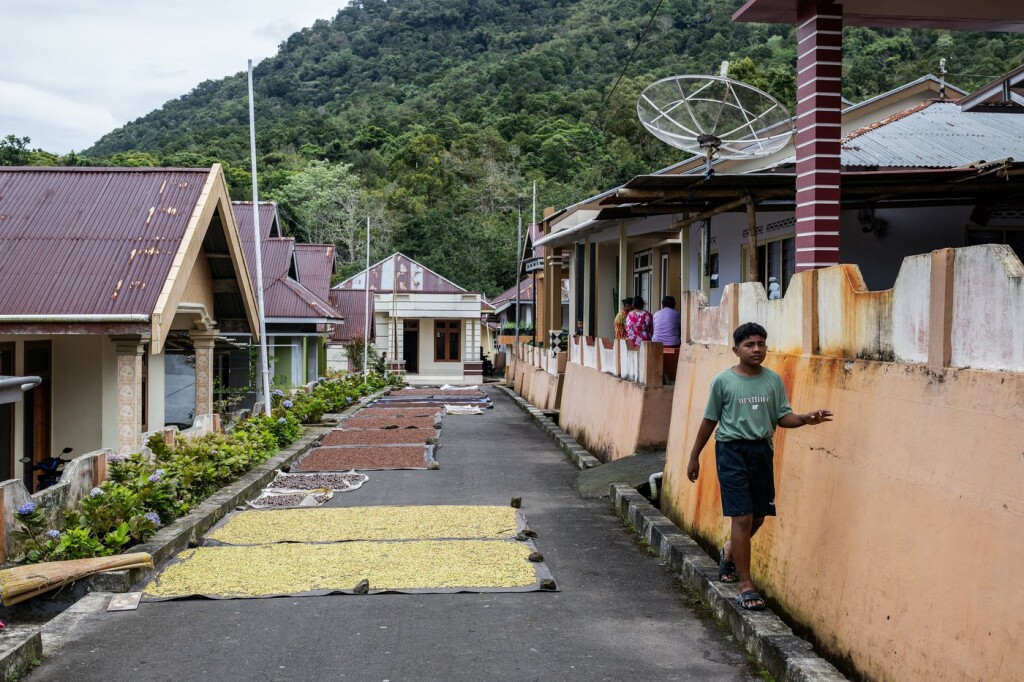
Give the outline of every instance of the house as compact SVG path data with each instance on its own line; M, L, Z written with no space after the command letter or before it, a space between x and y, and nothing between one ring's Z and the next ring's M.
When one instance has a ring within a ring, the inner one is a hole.
M335 246L329 245L297 244L293 238L282 237L276 202L260 202L259 225L263 238L261 243L264 307L270 373L274 384L283 388L292 388L316 380L327 368L327 345L334 326L342 325L344 318L328 300L335 259ZM230 334L239 346L230 355L232 369L226 379L233 388L249 387L252 365L251 338L243 332ZM238 222L248 262L255 262L254 213L251 202L233 202L232 206ZM249 271L255 288L256 267L250 267Z
M345 319L345 324L334 326L327 347L327 368L333 371L362 371L363 367L352 366L346 346L352 342L375 341L375 325L370 325L367 330L366 319L373 319L376 312L374 296L368 294L366 290L338 289L329 290L329 301Z
M166 372L172 357L192 356L190 383L172 390L190 395L195 415L213 413L214 349L223 346L222 328L241 330L258 338L256 301L221 166L204 169L81 168L0 168L0 353L7 373L41 376L41 383L0 417L0 456L6 468L31 486L30 466L13 463L23 455L36 463L65 445L80 453L103 448L127 453L141 446L143 434L169 424L166 407L170 398Z
M385 356L391 366L405 369L407 382L415 384L474 384L482 381L482 342L481 315L484 309L481 295L465 289L400 253L395 253L333 287L335 291L371 292L375 346L378 352Z
M1012 680L1004 665L1024 620L1015 603L1008 603L987 567L1024 561L1013 507L993 508L992 498L1017 495L1012 478L1024 433L1019 396L1024 395L1024 269L1018 252L1024 201L1024 164L1020 164L1021 116L1013 116L1021 82L1011 77L957 102L931 96L886 106L887 97L876 98L870 120L853 120L859 109L838 104L839 57L835 55L842 23L801 14L796 154L782 154L759 167L746 161L707 177L682 165L650 174L546 216L538 243L569 258L573 317L583 319L590 337L570 344L559 405L560 425L606 460L624 456L657 437L667 453L660 508L678 525L709 547L720 547L729 532L715 503L718 494L712 447L705 448L700 478L695 485L686 478L686 464L713 376L733 363L730 333L741 322L755 320L769 329L769 366L781 374L795 408L829 407L840 417L826 427L777 432L774 447L781 514L756 536L753 578L761 592L858 676L873 679ZM643 286L642 253L650 253L652 298L672 289L675 277L682 294L683 338L675 384L667 391L661 380L665 348L647 342L635 350L611 339L607 303L617 291ZM528 395L559 371L544 353L521 345L515 352L515 388ZM941 15L941 8L896 1L870 10L896 23ZM863 4L799 3L800 11L850 12L861 24ZM750 0L739 13L760 6L795 15L797 2ZM991 3L983 22L1010 21L1009 4ZM779 299L767 297L768 276L783 284ZM961 24L979 8L965 6L948 28ZM970 462L970 484L961 480L963 462ZM935 515L944 519L942 533L933 533ZM1001 634L991 629L993 621L1009 624Z

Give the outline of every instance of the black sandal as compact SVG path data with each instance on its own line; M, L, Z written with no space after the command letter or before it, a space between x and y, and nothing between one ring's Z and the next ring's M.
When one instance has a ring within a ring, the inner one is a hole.
M749 590L740 594L737 599L740 607L745 610L752 611L758 611L765 610L766 604L764 600L758 592L754 590Z
M734 562L726 560L724 556L724 547L720 552L720 556L718 569L719 581L723 583L735 583L739 581L736 567Z

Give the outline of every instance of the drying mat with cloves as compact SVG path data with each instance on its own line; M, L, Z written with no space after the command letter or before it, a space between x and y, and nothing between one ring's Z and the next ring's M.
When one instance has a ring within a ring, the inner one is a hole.
M428 417L407 418L389 417L352 417L341 423L341 428L345 430L360 429L380 429L389 430L410 429L433 430L440 428L441 419Z
M385 406L374 406L359 410L354 416L360 418L435 418L443 416L443 410L438 406L415 407L397 406L383 407Z
M349 431L333 430L326 434L319 445L323 446L362 445L396 445L411 444L426 445L431 438L436 440L439 432L419 429L403 430L385 430L363 429Z
M206 536L204 544L250 545L281 543L332 543L352 541L455 539L514 539L526 526L524 514L511 507L454 505L422 505L414 506L336 507L327 508L233 512L224 518Z
M290 470L294 472L342 472L352 470L422 469L437 468L433 445L392 445L390 446L338 446L313 448L293 464Z
M528 533L522 512L508 507L420 506L254 511L233 513L209 534L209 544L182 552L143 590L146 602L188 597L239 598L393 592L418 593L555 591L557 587Z

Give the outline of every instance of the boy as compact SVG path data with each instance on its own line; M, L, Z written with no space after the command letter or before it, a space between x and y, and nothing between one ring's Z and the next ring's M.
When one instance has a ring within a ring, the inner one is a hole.
M713 380L703 420L698 430L687 468L687 477L695 483L700 472L699 455L716 427L716 464L720 482L723 515L731 518L731 537L720 553L719 578L722 583L738 582L740 593L738 600L742 609L758 611L766 607L765 601L754 588L750 574L751 538L763 524L765 516L775 516L772 437L776 426L794 428L806 425L816 425L832 420L832 412L822 409L806 414L795 414L789 404L780 376L770 369L761 367L767 352L766 329L755 323L746 323L735 329L733 353L739 358L738 364L719 373Z

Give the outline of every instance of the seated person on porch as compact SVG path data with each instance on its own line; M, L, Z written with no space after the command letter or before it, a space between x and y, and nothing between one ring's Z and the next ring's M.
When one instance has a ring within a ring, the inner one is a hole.
M653 315L653 334L651 340L662 343L665 347L680 347L681 316L675 309L676 303L674 296L665 296L662 300L662 308Z
M632 303L633 299L630 297L622 299L622 309L616 316L613 321L615 339L627 339L626 328L626 322L628 314L633 308Z
M626 322L627 341L634 346L639 346L642 342L651 340L653 331L653 319L651 313L644 309L645 302L642 297L636 296L633 300L633 309L628 314Z

